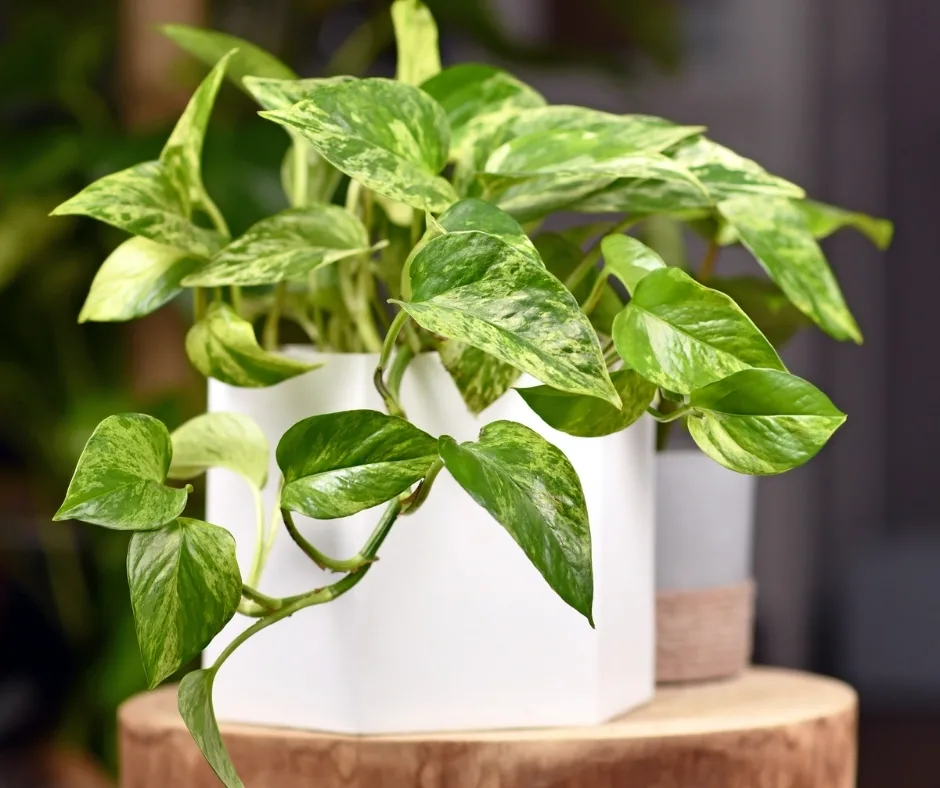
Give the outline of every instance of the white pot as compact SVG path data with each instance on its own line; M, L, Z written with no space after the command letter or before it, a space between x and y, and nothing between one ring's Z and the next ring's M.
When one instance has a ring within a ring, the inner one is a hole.
M508 534L443 471L421 511L395 524L367 578L348 594L324 606L306 609L260 633L240 647L220 671L214 691L220 719L351 733L382 733L596 724L649 700L654 688L653 492L654 472L652 423L645 418L624 433L600 439L576 439L546 427L512 391L477 418L471 416L435 354L415 358L403 381L402 402L411 419L428 433L471 441L490 420L513 419L536 429L566 453L581 477L590 515L594 557L596 630L558 598ZM273 447L291 424L313 414L361 408L382 409L371 380L377 357L369 354L316 354L294 351L326 362L324 367L269 389L239 389L210 381L209 410L241 412L257 419ZM249 491L234 475L222 470L210 472L206 518L233 531L243 572L250 564L255 528ZM275 596L299 593L330 582L281 531L259 587ZM338 557L354 556L374 527L380 508L342 520L297 522L306 537L326 553ZM206 651L209 661L249 622L238 615ZM273 481L266 492L266 507L273 505ZM271 480L280 476L272 455Z
M754 589L751 574L756 478L727 471L698 450L665 451L657 455L656 534L656 672L658 683L726 678L742 671L750 663L754 612Z

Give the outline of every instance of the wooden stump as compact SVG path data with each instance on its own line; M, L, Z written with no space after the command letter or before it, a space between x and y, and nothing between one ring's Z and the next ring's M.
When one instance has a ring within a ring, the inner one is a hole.
M855 786L857 696L848 686L830 679L775 669L752 669L732 681L661 689L651 705L607 724L591 728L368 737L355 737L236 725L223 726L224 737L247 788L591 788L851 788ZM175 709L175 688L171 687L128 700L119 713L123 788L217 788L218 783L194 746Z

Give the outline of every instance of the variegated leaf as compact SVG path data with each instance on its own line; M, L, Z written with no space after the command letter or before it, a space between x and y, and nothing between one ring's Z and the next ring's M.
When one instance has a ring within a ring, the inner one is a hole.
M52 215L83 215L91 217L136 235L204 257L209 257L223 245L224 239L219 233L195 225L189 220L188 206L173 184L162 164L156 161L142 163L97 180L54 210Z
M160 155L160 159L168 176L189 206L205 205L210 201L202 182L201 169L202 148L211 112L228 64L234 53L230 51L220 59L194 93L174 128Z
M801 198L805 193L802 188L768 172L755 162L739 155L731 150L704 137L699 137L678 147L672 156L676 161L690 170L705 186L712 200L716 202L742 194L782 196Z
M270 110L286 109L297 103L310 97L314 90L322 85L337 84L355 79L347 76L296 79L296 78L281 79L249 76L244 79L244 84L247 91L263 109Z
M893 226L890 221L870 216L862 213L850 211L831 205L807 199L793 202L803 215L812 234L818 239L824 239L842 228L851 227L863 234L880 250L886 250L890 245L893 234Z
M528 373L544 383L568 391L599 397L620 406L619 398L610 381L595 332L570 293L543 266L495 236L475 231L448 233L429 242L413 259L410 271L412 294L409 302L398 302L418 323L431 332L472 345Z
M633 370L625 369L612 372L611 379L621 398L622 406L617 408L597 398L571 394L546 386L516 388L517 392L529 406L546 424L562 432L579 437L601 437L621 431L635 422L645 413L656 393L656 386L648 382Z
M221 302L214 302L209 308L206 315L191 328L186 337L186 351L191 362L204 375L235 386L250 387L263 387L273 385L316 368L321 365L304 362L263 350L257 342L252 325L239 317L231 307Z
M447 232L455 232L475 230L497 236L514 248L531 258L540 265L543 264L534 245L518 222L511 216L496 206L481 200L471 198L462 200L454 204L437 219L438 225Z
M385 502L400 494L424 476L437 457L437 440L403 419L368 410L353 410L310 417L297 423L286 432L278 444L276 457L285 481L280 504L285 508L318 519L330 519L344 517Z
M772 346L747 316L729 296L699 284L684 272L675 268L663 268L647 274L638 283L631 301L614 322L613 335L617 350L629 367L651 382L668 390L685 394L742 369L758 367L786 370Z
M98 270L79 316L79 322L92 321L125 321L149 314L165 304L183 290L181 280L205 261L190 253L150 241L142 237L135 237L125 241L112 252Z
M478 415L498 399L514 384L521 374L515 367L479 349L458 341L447 339L440 344L438 352L442 362L457 386L464 401L471 412Z
M245 788L236 772L221 736L212 703L212 692L216 669L210 668L191 672L184 677L178 688L178 706L180 714L197 746L214 772L226 788Z
M227 69L227 76L242 89L247 89L244 82L245 76L251 76L287 80L296 79L297 75L287 66L274 56L254 44L238 37L217 31L179 24L169 24L161 27L161 31L181 48L212 68L225 54L237 49Z
M507 530L548 583L565 602L584 615L592 625L593 579L590 532L586 505L578 476L565 454L528 427L509 421L496 421L484 427L477 441L460 444L446 435L440 439L440 455L447 469L460 485Z
M449 133L444 109L417 87L385 79L374 78L323 85L316 88L307 99L289 108L260 113L274 121L297 130L332 164L367 187L394 200L424 210L442 211L457 199L450 182L437 175L447 162Z
M233 616L241 597L242 582L235 551L235 540L227 530L198 520L179 518L157 530L135 533L130 542L127 558L127 574L139 645L149 686L153 688L199 654L202 650Z
M259 490L265 486L269 461L269 447L264 433L255 421L249 417L238 413L212 412L199 415L183 424L171 434L173 455L167 478L187 480L195 477L214 467L226 468L241 475L254 487Z
M329 205L316 205L300 208L288 209L258 222L224 248L203 266L184 279L184 286L251 285L269 284L291 279L302 279L318 267L368 251L369 244L367 231L359 219L339 206Z
M601 243L601 249L604 260L604 271L617 277L632 296L638 284L648 273L667 267L661 257L649 247L631 236L621 234L606 236Z
M740 277L728 278L710 277L708 281L710 287L724 293L732 298L748 316L774 347L779 348L788 341L798 331L809 326L813 323L798 310L778 286L766 279L753 277Z
M845 415L836 408L826 395L806 381L784 372L765 369L751 369L741 371L691 393L690 402L693 412L688 419L689 432L702 450L720 464L738 472L756 475L777 474L801 465L814 457L845 419Z
M420 86L441 104L446 111L451 130L451 159L477 158L482 166L491 149L474 157L473 148L490 137L493 130L504 123L509 116L507 111L545 106L545 99L535 90L504 71L488 65L474 64L461 64L446 69Z
M86 444L78 462L64 501L53 520L73 519L120 530L147 530L157 528L174 519L182 512L188 497L188 490L171 488L164 485L172 454L172 448L169 433L160 421L144 414L122 414L108 417L99 424Z
M396 77L399 81L416 86L440 72L441 68L437 27L431 12L421 0L395 0L390 8L395 34L397 53L397 66Z
M745 196L721 202L718 207L720 214L734 229L743 243L794 304L833 338L862 342L861 332L845 302L837 281L800 210L790 200L783 198Z

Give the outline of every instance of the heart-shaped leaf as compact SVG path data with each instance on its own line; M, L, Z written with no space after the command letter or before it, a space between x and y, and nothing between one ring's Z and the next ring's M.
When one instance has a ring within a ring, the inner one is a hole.
M171 488L164 485L172 454L170 436L165 426L158 420L144 414L122 414L108 417L99 424L84 447L63 503L55 515L54 520L78 519L90 523L120 530L147 530L157 528L173 520L182 512L188 497L188 490Z
M845 210L841 208L812 200L800 200L793 203L802 214L811 232L816 239L826 238L842 228L851 227L862 233L880 250L886 250L890 245L893 234L893 226L890 221L870 216L866 214Z
M183 290L181 280L205 261L185 251L155 243L145 238L135 237L125 241L112 252L98 270L79 316L79 322L92 321L125 321L151 313L165 304Z
M836 339L862 342L861 332L846 304L836 279L800 210L789 199L762 197L740 197L719 203L719 212L736 231L742 242L795 305L825 331Z
M694 412L687 421L690 434L703 451L722 465L738 472L756 475L777 474L801 465L816 455L829 438L846 418L823 393L805 380L776 370L751 369L741 371L692 393L689 400Z
M100 178L54 210L52 215L85 215L139 236L204 257L211 257L225 242L219 233L194 225L189 219L189 207L183 195L178 192L163 165L156 161L142 163L122 171Z
M219 60L194 93L175 126L160 155L160 160L178 192L190 206L204 206L211 203L203 185L201 173L201 161L203 144L208 123L215 100L229 62L234 53L230 51Z
M494 235L473 231L445 234L429 242L413 259L410 270L412 289L411 301L399 303L425 330L472 345L558 389L600 397L620 406L619 398L611 384L595 332L571 294L540 264Z
M533 430L512 421L496 421L484 427L477 442L458 443L447 435L440 439L440 455L455 480L506 529L552 588L563 600L585 616L592 625L593 581L590 532L586 505L578 476L565 455Z
M303 279L316 268L368 251L369 243L366 229L358 218L336 205L316 205L286 210L260 221L248 229L243 235L226 246L207 263L184 280L185 286L252 285L270 284L290 279Z
M442 362L457 386L464 401L471 412L478 415L503 395L522 374L513 366L479 349L455 340L447 339L440 344L438 352Z
M310 97L315 89L326 84L335 84L351 81L353 77L341 76L318 78L290 79L276 79L250 76L245 78L244 83L247 90L260 106L267 110L285 109L297 103ZM292 134L296 133L292 129L287 129Z
M226 788L245 788L236 772L221 736L212 703L212 692L216 669L204 669L191 672L182 679L178 689L178 705L179 711L192 737L210 766Z
M601 249L604 260L604 267L606 272L618 278L630 294L634 293L639 281L649 273L666 267L661 257L649 247L631 236L620 234L606 236L601 243Z
M475 230L497 236L517 250L530 257L541 265L542 263L534 245L518 222L510 215L496 206L478 199L463 199L453 204L437 219L438 225L447 232L455 232Z
M183 424L171 434L173 457L168 473L168 478L189 480L214 467L223 467L242 475L256 489L264 488L266 482L269 460L269 449L266 437L256 422L247 416L237 413L213 412L199 415Z
M798 331L811 325L811 321L796 308L779 287L769 280L752 277L741 277L727 278L711 277L708 281L711 287L730 296L751 319L768 340L778 349Z
M157 530L135 533L130 542L127 559L127 574L139 645L149 686L153 688L199 654L202 650L233 616L241 597L242 582L236 558L234 537L223 528L194 519L179 518Z
M685 394L740 370L752 367L786 369L774 348L729 296L699 284L680 269L665 268L649 273L638 282L632 300L614 322L613 336L618 352L627 364L650 382L669 390Z
M557 430L579 437L600 437L621 431L639 419L650 405L656 392L656 386L646 381L632 370L619 370L611 373L611 379L623 403L621 408L616 408L607 402L595 398L563 392L548 386L520 388L515 389L534 412L547 424Z
M252 325L239 317L231 307L221 302L214 302L209 308L204 318L193 325L186 337L186 350L191 363L204 375L235 386L250 387L263 387L273 385L321 366L264 351L257 342Z
M388 501L422 478L437 457L437 441L404 419L368 410L352 410L310 417L297 423L285 433L278 445L276 454L278 465L284 477L281 506L316 519L330 519L347 516Z
M488 139L494 130L505 122L513 111L544 106L546 101L538 92L504 71L488 65L474 64L461 64L444 70L420 86L441 104L447 115L451 130L451 158L459 159L470 157L483 163L491 150L474 155L473 148L482 140Z
M260 113L274 121L298 130L330 163L367 187L394 200L423 210L442 211L456 200L456 194L448 181L437 175L447 162L449 134L445 112L432 98L418 88L386 79L372 78L323 85L314 89L309 98L289 108Z
M297 79L297 75L287 66L271 54L248 41L222 32L178 24L169 24L161 27L161 31L181 48L212 68L227 53L234 49L238 50L233 56L227 68L227 76L237 85L245 91L244 77L251 76L287 80Z
M802 188L768 172L754 161L740 156L731 150L704 137L697 137L680 146L673 154L673 158L697 176L715 202L743 194L781 196L800 198L805 195Z
M412 85L418 85L437 74L441 71L437 26L431 13L421 0L395 0L390 9L394 28L398 56L396 77L399 81Z

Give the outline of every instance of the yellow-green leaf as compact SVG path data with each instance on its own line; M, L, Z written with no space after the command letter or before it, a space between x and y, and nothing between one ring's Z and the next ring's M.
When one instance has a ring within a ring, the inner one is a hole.
M396 76L399 81L416 86L440 72L441 68L437 27L431 12L421 0L395 0L391 8L391 13L395 34L398 58Z
M226 468L241 475L254 487L259 490L265 486L269 461L269 447L264 433L255 421L249 417L238 413L212 412L199 415L183 424L171 434L173 457L168 473L168 478L185 480L194 478L213 467Z

